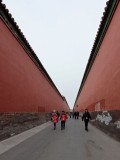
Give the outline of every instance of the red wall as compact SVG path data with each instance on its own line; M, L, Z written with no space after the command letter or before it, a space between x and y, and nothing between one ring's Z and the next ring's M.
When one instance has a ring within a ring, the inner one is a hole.
M4 22L0 19L0 112L37 112L35 111L44 112L49 112L55 109L59 111L63 110L68 110L68 106L58 93L36 66L26 53L22 46L20 44L9 29L7 27Z
M77 105L76 110L79 110L87 108L87 106L90 111L94 111L96 105L96 110L99 110L99 108L104 109L111 110L120 109L120 2L115 13L113 17L110 25L100 48L96 58L90 71L86 81L81 92L77 101L76 104Z

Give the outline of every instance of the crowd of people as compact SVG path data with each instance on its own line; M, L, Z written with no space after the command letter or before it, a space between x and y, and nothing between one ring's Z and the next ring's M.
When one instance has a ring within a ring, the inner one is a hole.
M64 111L61 112L61 114L57 111L53 110L53 112L51 114L51 122L52 120L54 127L54 131L56 129L56 125L60 119L61 123L61 130L65 129L65 125L67 118L68 120L68 115L70 118L79 119L80 115L79 116L79 112L73 112L67 113ZM82 121L84 121L85 126L85 130L88 131L88 123L91 118L91 116L89 112L88 113L88 109L85 109L85 111L83 115L82 116Z
M71 112L69 113L70 117L71 119L71 117L75 119L79 119L79 112Z

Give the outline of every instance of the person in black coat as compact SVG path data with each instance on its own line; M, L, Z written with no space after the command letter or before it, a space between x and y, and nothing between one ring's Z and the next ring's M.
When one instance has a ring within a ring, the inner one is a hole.
M77 119L79 119L79 112L77 110L76 115Z
M76 120L77 116L77 112L74 112L74 117Z
M88 109L85 109L85 112L82 117L82 122L84 119L85 126L85 130L88 131L88 123L91 118L91 116L89 112L88 113Z

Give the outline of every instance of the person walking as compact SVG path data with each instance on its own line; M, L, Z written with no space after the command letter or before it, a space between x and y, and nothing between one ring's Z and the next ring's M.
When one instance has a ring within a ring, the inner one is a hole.
M74 112L72 112L72 117L74 120Z
M69 115L71 119L71 117L72 113L70 111Z
M77 112L75 110L74 115L75 119L77 119Z
M77 119L79 119L79 112L77 110L76 115Z
M54 125L54 131L56 128L56 124L58 121L58 116L55 110L53 110L52 117L52 121Z
M88 113L88 109L85 109L85 112L82 117L82 122L84 119L85 126L85 130L88 131L88 123L91 118L91 116L89 112Z
M65 125L67 117L66 113L63 111L62 112L60 117L61 123L61 130L64 129L65 129Z

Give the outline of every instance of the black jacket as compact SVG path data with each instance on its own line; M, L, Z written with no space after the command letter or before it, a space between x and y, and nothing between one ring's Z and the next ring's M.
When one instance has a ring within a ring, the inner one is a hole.
M89 112L85 112L82 117L82 122L84 120L85 121L89 121L91 118L91 116Z

